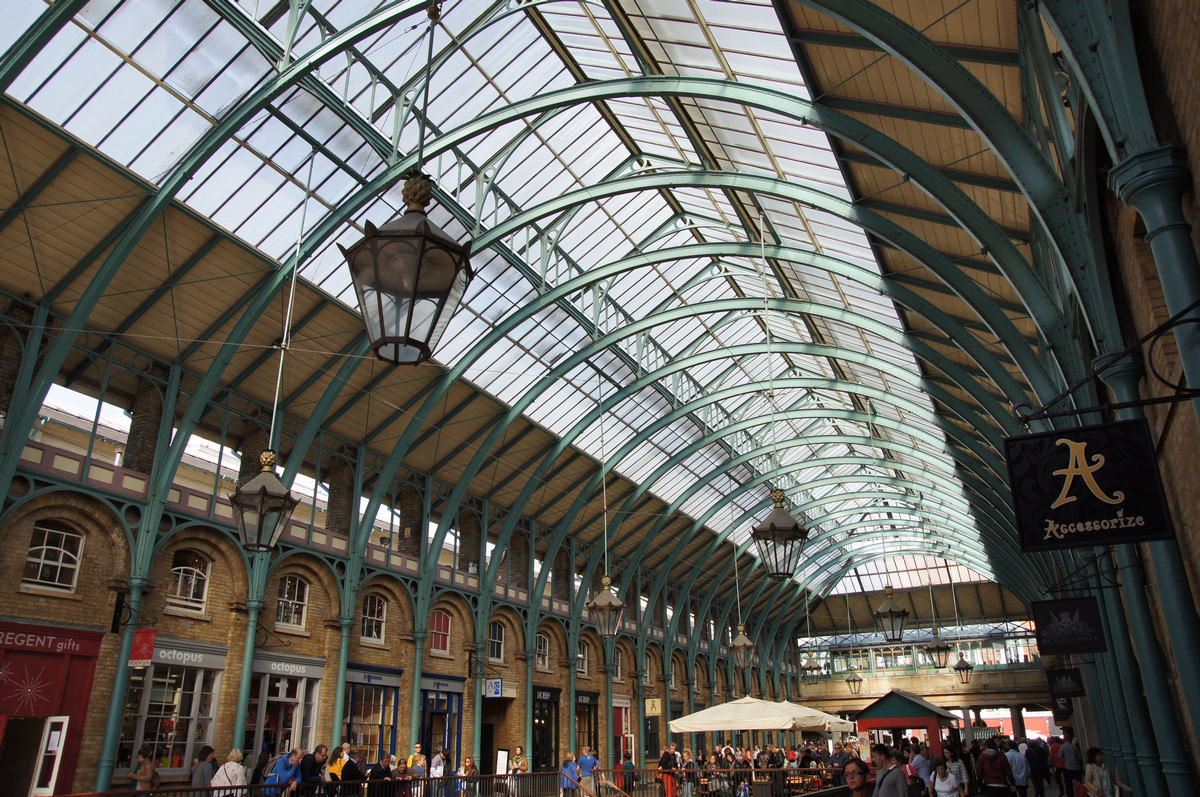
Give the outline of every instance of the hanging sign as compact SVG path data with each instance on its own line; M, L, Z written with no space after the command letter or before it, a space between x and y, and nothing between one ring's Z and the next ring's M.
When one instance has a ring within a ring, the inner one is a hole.
M1152 438L1144 418L1101 425L1008 438L1004 441L1013 504L1022 551L1031 552L1074 547L1099 546L1171 538L1174 533L1160 478Z
M1107 648L1098 603L1095 596L1048 601L1033 601L1031 606L1040 656L1096 652L1106 652Z
M1085 697L1086 693L1080 671L1076 668L1047 669L1046 671L1051 697L1056 699L1060 698Z
M146 667L151 664L156 645L157 629L136 629L134 633L132 647L130 652L129 667Z

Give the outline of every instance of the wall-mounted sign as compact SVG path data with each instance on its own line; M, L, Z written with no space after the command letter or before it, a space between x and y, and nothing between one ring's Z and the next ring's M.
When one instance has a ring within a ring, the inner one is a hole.
M1103 652L1107 650L1098 603L1094 596L1048 601L1035 601L1030 604L1036 628L1035 631L1040 655L1067 655L1076 653Z
M645 716L661 716L662 711L661 704L661 698L645 698Z
M515 682L507 682L500 678L484 678L483 696L486 698L513 698L517 696L517 686Z
M1085 697L1086 693L1080 671L1076 668L1047 669L1046 671L1051 697L1055 699L1061 698Z
M152 663L157 635L157 629L135 629L129 661L129 667L147 667Z
M595 692L591 692L577 691L576 696L576 705L599 705L599 693Z
M1139 419L1094 426L1006 438L1005 447L1013 503L1022 551L1029 552L1074 547L1132 543L1173 537L1173 529L1158 470L1154 445L1145 419Z

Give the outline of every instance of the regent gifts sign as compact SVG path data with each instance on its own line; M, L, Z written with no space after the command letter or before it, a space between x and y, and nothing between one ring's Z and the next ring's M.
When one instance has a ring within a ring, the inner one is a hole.
M1015 437L1004 440L1011 489L1022 551L1031 552L1073 547L1098 546L1171 538L1173 530L1158 471L1153 442L1144 419Z

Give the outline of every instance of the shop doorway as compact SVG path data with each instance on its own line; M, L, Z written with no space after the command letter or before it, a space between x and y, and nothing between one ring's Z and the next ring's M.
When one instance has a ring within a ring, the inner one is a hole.
M49 717L9 717L0 719L3 736L0 742L0 772L5 772L5 793L27 797L39 797L53 794L57 782L69 718L64 716Z

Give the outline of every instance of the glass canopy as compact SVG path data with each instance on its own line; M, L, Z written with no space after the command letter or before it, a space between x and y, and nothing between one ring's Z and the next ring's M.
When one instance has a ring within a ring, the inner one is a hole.
M787 491L789 510L813 530L799 577L813 589L878 589L885 573L920 572L928 563L902 564L918 547L939 558L983 547L946 438L876 261L875 245L854 221L854 204L826 134L775 98L811 99L773 3L445 2L433 31L433 64L425 87L429 24L421 4L326 0L288 5L254 0L93 0L49 40L10 86L8 93L156 187L182 179L177 199L281 264L320 234L299 273L332 299L354 306L348 275L334 244L356 241L366 220L382 225L401 208L399 173L421 151L439 193L430 218L457 239L473 238L476 279L434 359L447 364L469 360L464 378L507 405L517 404L545 378L553 383L524 409L525 416L661 498L742 546L772 487ZM40 3L18 3L5 10L0 45L7 48L46 10ZM688 92L648 91L635 81L644 77L688 80ZM498 343L475 350L500 324L519 317ZM209 148L207 136L228 124L228 135ZM303 77L272 85L299 67Z

